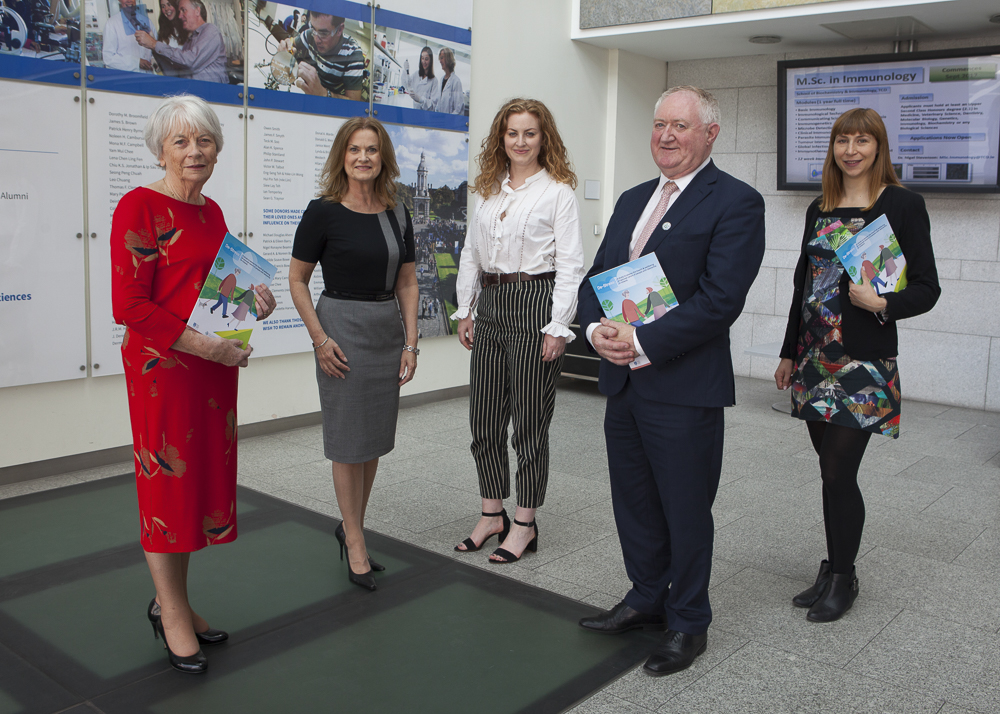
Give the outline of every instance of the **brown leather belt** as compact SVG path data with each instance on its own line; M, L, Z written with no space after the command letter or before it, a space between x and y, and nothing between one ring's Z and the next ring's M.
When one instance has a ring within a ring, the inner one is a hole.
M554 279L556 275L555 271L538 274L518 273L500 274L486 273L482 273L481 278L481 283L483 287L494 285L541 280Z

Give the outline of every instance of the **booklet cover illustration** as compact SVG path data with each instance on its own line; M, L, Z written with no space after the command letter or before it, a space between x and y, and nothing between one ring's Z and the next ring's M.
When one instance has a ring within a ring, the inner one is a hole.
M889 222L884 214L854 234L838 221L828 227L828 240L851 279L857 284L870 284L879 296L888 292L899 292L906 287L906 262Z
M212 269L207 276L187 325L203 334L240 340L245 349L258 315L254 288L261 284L269 286L276 270L274 266L230 233L227 233L214 261Z
M636 327L657 320L679 304L655 254L651 253L590 278L591 283L608 320L632 324ZM647 357L641 356L628 365L634 370L651 364Z

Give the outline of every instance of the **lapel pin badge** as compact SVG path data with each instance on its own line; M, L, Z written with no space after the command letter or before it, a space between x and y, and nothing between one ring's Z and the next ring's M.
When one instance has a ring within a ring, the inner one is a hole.
M666 231L671 229L672 225L670 222L665 222L661 225L662 229Z

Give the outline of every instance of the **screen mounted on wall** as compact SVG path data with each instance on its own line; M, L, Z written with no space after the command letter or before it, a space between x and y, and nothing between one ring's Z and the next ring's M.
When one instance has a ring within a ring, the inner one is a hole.
M886 124L894 169L902 182L916 191L999 192L998 161L1000 149L1000 46L947 51L786 61L778 62L778 190L819 190L831 127L838 116L849 109L865 107L877 110Z

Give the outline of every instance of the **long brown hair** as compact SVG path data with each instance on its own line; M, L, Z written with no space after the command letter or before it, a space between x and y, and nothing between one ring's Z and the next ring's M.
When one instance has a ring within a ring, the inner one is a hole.
M472 190L485 198L499 191L502 180L509 169L510 162L505 149L504 137L510 115L529 112L538 120L542 138L538 161L554 180L570 185L574 190L577 186L577 178L568 159L566 148L558 132L553 116L543 103L535 99L516 98L508 101L500 108L493 121L489 133L482 141L480 154L477 158L479 173L476 178Z
M344 170L345 158L348 144L353 134L360 130L369 130L377 134L382 167L374 182L374 192L379 201L385 204L388 210L394 208L396 203L396 189L395 180L400 174L392 143L387 131L378 120L368 117L355 117L347 120L338 131L321 174L319 198L336 203L341 202L349 187L348 178Z
M870 203L865 208L866 212L873 207L881 189L887 185L901 186L892 164L886 128L878 112L870 108L856 108L843 113L834 123L831 132L828 150L823 169L822 180L823 194L819 210L827 212L836 208L844 195L843 174L835 159L834 153L836 138L842 135L863 134L870 135L876 142L878 150L872 166L869 171L869 191Z
M167 43L172 36L176 38L178 45L183 45L189 37L189 32L184 29L179 17L178 0L167 0L168 4L172 6L175 12L175 16L173 20L168 19L161 9L159 14L158 25L157 39Z

